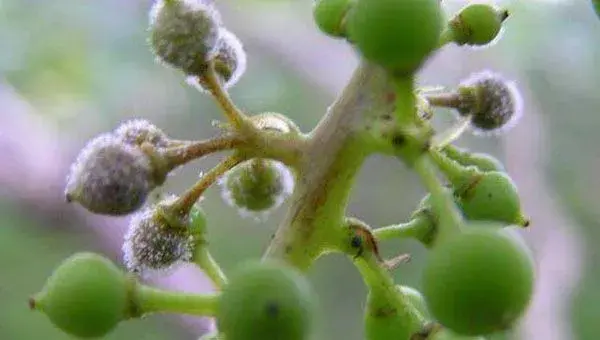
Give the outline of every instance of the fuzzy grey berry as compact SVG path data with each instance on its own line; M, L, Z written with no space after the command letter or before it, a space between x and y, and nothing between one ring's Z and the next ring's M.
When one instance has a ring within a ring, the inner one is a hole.
M222 188L222 198L230 205L237 208L242 216L253 216L256 218L263 218L267 216L269 212L281 205L285 199L292 193L294 185L293 176L290 171L286 166L279 162L267 159L253 159L237 166L231 170L221 179L220 184Z
M123 245L124 261L129 271L143 274L150 271L168 270L178 263L191 260L194 247L194 238L190 231L188 223L184 218L176 223L169 219L165 213L171 203L175 200L177 196L171 196L156 204L145 208L134 215L130 221L129 228L125 236Z
M226 89L230 88L236 84L246 70L247 58L245 51L241 42L235 34L224 28L221 27L215 56L211 60L216 73L219 76L222 86ZM206 92L206 90L201 77L192 76L186 80L191 85L197 88L202 92Z
M459 106L457 109L461 116L471 116L471 126L475 132L481 134L503 132L514 126L520 117L522 109L521 97L514 83L506 80L501 75L488 71L478 73L474 74L460 84L459 91Z
M205 71L209 60L213 58L217 50L220 34L221 18L211 1L205 0L156 0L150 13L150 36L149 41L154 54L163 62L184 72L189 75L202 75Z
M169 139L167 135L159 128L147 120L143 119L132 119L123 123L115 129L114 134L117 138L119 138L125 143L133 145L140 145L145 142L149 143L156 147L165 147L168 145Z
M123 143L112 134L102 134L92 140L84 147L71 167L67 180L65 195L67 201L77 202L93 213L111 215L123 215L128 214L140 208L156 185L154 179L151 161L149 157L136 147Z

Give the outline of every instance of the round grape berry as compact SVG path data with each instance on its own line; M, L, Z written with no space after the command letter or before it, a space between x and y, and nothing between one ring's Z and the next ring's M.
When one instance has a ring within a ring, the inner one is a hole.
M499 9L487 4L479 3L470 4L465 7L453 18L449 22L449 29L452 31L453 41L460 45L474 45L478 46L490 44L498 36L501 31L503 22L508 16L508 11Z
M435 247L430 255L423 272L423 292L431 314L443 325L457 334L466 335L483 335L509 328L524 312L528 306L533 293L534 271L529 257L519 244L509 237L489 228L480 228L473 225L461 234L446 240Z
M44 313L54 325L69 334L81 338L95 338L104 336L113 330L119 322L125 319L128 306L128 281L124 273L109 260L100 255L92 253L76 253L62 262L48 279L42 291L34 296L30 302L31 307Z
M437 47L443 27L442 20L443 14L439 0L358 0L348 14L346 25L348 39L356 46L364 58L391 70L397 74L410 75L414 73Z
M217 326L227 340L269 339L274 340L306 340L312 331L313 317L316 302L314 294L307 280L296 270L282 263L276 262L247 262L233 272L228 283L223 289L217 315Z
M319 29L323 32L334 37L344 37L345 35L344 20L351 7L353 6L354 0L318 0L314 2L313 13L313 17Z

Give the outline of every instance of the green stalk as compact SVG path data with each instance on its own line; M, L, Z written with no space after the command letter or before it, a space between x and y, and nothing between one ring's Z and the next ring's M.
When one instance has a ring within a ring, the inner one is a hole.
M135 291L135 301L136 311L143 315L153 313L168 313L183 314L201 316L214 316L216 313L219 299L219 295L205 295L189 293L167 291L143 285L139 285Z

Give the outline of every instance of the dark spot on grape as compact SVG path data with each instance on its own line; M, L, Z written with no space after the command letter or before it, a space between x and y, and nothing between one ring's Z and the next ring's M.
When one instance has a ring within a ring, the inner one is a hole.
M362 246L362 240L360 236L356 235L352 237L351 242L351 246L354 248L358 248Z
M268 317L275 318L277 318L280 313L280 309L279 305L275 302L267 302L267 304L265 306L265 311Z

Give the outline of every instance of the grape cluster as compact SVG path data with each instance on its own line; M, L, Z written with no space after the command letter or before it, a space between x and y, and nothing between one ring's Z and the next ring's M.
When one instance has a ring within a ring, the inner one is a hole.
M514 83L491 71L475 73L450 90L432 91L416 88L414 79L431 57L446 44L482 48L496 42L509 15L506 10L488 4L472 3L448 18L439 0L315 0L313 13L316 26L325 34L349 42L365 65L385 76L391 88L371 96L357 95L359 104L384 98L371 112L392 106L393 113L385 112L363 120L325 117L319 127L343 121L344 125L330 130L347 134L339 153L321 177L328 181L307 189L318 176L306 176L317 164L313 158L336 136L319 135L328 128L304 135L291 119L275 111L249 115L236 107L226 90L237 83L246 68L246 56L239 38L227 28L213 0L156 0L150 10L148 43L158 61L183 73L189 84L214 97L229 121L218 125L222 134L207 141L177 141L143 118L126 121L112 131L93 138L78 154L66 179L65 198L96 214L131 217L123 245L125 271L100 254L76 253L58 266L39 293L30 298L30 307L45 314L54 325L77 338L97 338L110 333L121 321L155 312L177 312L216 318L217 330L200 339L229 340L307 340L315 335L316 294L302 271L321 255L336 251L351 256L368 288L364 311L365 336L369 340L474 340L513 328L526 311L532 298L535 276L533 259L524 242L511 230L529 226L516 185L500 161L489 155L458 148L452 144L466 130L481 135L502 133L515 125L522 112L521 98ZM429 191L406 224L373 229L360 220L345 216L344 207L350 188L339 188L337 182L351 185L344 167L369 153L392 154L417 171ZM281 246L281 253L271 252L261 261L246 261L225 275L208 251L207 217L201 206L204 191L213 184L220 185L224 201L245 217L265 218L291 196L299 207L272 239ZM414 237L429 250L419 289L394 282L388 273L409 257L406 253L390 261L381 258L378 243L393 237ZM141 284L139 275L173 269L182 263L194 263L215 283L216 293L196 294L163 291ZM207 172L185 192L147 203L151 192L162 185L174 168L213 152L233 150L233 154ZM438 134L432 124L437 108L452 109L457 123ZM368 87L367 75L354 85ZM341 99L343 105L353 101Z

